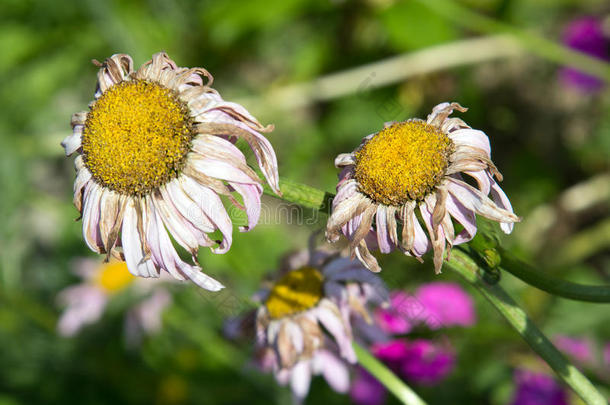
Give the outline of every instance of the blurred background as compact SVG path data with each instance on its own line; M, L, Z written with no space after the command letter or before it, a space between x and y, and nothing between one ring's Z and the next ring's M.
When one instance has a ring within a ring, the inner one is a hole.
M131 54L137 67L162 49L181 66L203 66L214 75L214 86L225 99L240 102L264 124L274 123L276 129L268 136L278 154L280 176L334 192L337 172L332 163L337 154L353 150L365 135L379 130L386 121L426 116L439 102L456 101L470 109L459 117L489 134L494 162L504 175L503 187L523 221L503 244L547 274L581 283L608 284L610 277L610 94L603 82L560 65L544 41L533 48L513 33L529 32L607 60L610 40L610 5L605 1L463 0L451 4L463 13L447 12L444 2L378 0L124 1L62 1L4 0L0 2L0 367L0 405L71 403L188 404L289 403L290 393L250 365L251 346L234 344L222 337L222 321L250 307L249 298L285 253L305 247L310 233L325 226L325 217L306 210L274 210L280 200L263 197L270 214L250 233L235 232L231 252L217 256L202 248L199 257L203 269L229 287L215 295L186 284L148 285L109 277L94 309L83 309L93 321L79 329L57 323L71 296L65 289L82 283L83 268L102 262L86 248L72 200L73 158L65 158L60 142L70 131L70 114L86 109L94 91L97 69L91 62L118 53ZM475 291L466 288L476 302L477 322L472 327L443 329L457 353L455 369L437 387L412 385L431 404L510 404L518 389L514 373L524 366L545 371L523 341ZM578 364L608 398L610 394L610 315L607 305L581 303L552 297L503 273L503 282L548 336L579 339L590 347L590 357ZM428 259L424 265L397 253L380 257L384 277L391 288L412 291L426 281L461 281L449 271L435 277ZM350 404L350 396L334 393L321 379L314 380L308 403ZM147 321L136 305L154 297L162 311L161 326ZM485 16L500 24L487 24L476 16ZM579 402L568 393L570 403Z

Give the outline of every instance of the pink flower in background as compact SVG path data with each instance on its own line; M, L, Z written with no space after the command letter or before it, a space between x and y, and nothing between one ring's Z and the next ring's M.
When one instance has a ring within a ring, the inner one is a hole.
M476 321L476 317L473 300L458 284L442 282L433 282L421 286L415 293L415 297L422 307L422 311L418 312L415 318L423 322L431 329L435 330L443 327L456 326L472 326Z
M610 343L607 343L604 348L603 350L603 354L604 364L606 367L610 367Z
M516 370L514 376L516 388L512 405L568 405L567 394L563 388L555 379L548 375L527 370Z
M568 356L580 363L592 363L594 359L593 351L591 342L587 339L583 338L575 338L558 334L553 340L557 347Z
M412 296L403 291L393 291L390 296L390 306L386 308L378 308L375 313L375 319L379 327L388 334L402 334L409 333L414 325L422 323L433 330L451 326L472 326L476 321L473 299L457 283L433 282L422 285Z
M161 328L161 317L164 310L171 302L171 296L158 280L167 280L172 278L164 275L161 279L148 280L135 278L128 270L126 263L112 260L107 264L95 259L82 258L74 261L74 273L83 279L81 283L66 288L58 293L58 300L64 310L58 321L57 329L60 335L67 337L72 337L79 333L81 329L100 320L110 299L120 292L130 288L143 299L127 312L125 325L127 342L131 344L138 343L143 335L154 333Z
M596 18L592 17L583 17L572 21L565 27L562 40L566 46L594 57L606 61L610 60L608 49L610 43L603 31L602 22ZM600 90L604 84L602 80L573 68L566 67L561 70L560 74L563 82L570 86L586 92Z
M353 402L359 405L380 405L384 404L387 396L386 388L374 377L361 367L356 370L356 374L350 389L350 396Z

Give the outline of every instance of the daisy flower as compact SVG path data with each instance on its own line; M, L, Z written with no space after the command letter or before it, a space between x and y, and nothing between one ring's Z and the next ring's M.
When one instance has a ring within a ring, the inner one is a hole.
M387 299L387 292L382 281L358 262L320 251L293 256L282 275L272 286L261 291L258 295L264 303L256 312L256 331L258 346L262 355L259 363L268 371L273 371L280 385L289 384L296 399L302 399L307 395L312 375L323 375L330 386L337 392L346 393L349 388L348 364L356 363L356 356L352 347L353 336L351 324L354 318L371 320L367 306L371 302L381 303Z
M113 55L100 65L96 92L88 110L74 114L72 118L73 132L61 142L68 156L76 152L76 179L74 185L74 204L81 213L84 239L91 250L124 259L132 275L143 277L158 277L162 269L180 280L189 279L202 288L215 291L223 287L219 282L201 272L195 260L199 246L210 247L214 253L226 253L232 243L232 223L221 197L247 212L248 224L240 229L246 231L254 227L259 219L262 187L260 178L248 164L244 155L235 145L237 139L245 140L254 153L261 170L272 189L279 194L276 156L270 142L260 133L273 129L261 125L247 110L238 104L225 101L211 86L213 78L204 68L180 68L164 53L157 53L134 72L132 58L125 54ZM192 263L182 261L172 243L172 238L192 255ZM217 232L222 235L218 241L209 234Z
M140 300L126 312L125 325L127 342L131 345L137 344L143 336L152 334L160 330L162 313L171 302L171 294L164 288L162 283L138 279L129 272L125 263L113 259L107 263L102 263L98 260L86 258L74 260L74 273L83 279L81 283L66 288L59 293L58 300L64 310L58 321L57 329L60 335L67 337L75 336L83 327L95 323L101 319L109 301L118 294L130 288L139 296ZM174 280L168 276L158 280Z
M326 232L329 241L336 242L342 233L348 238L352 255L358 257L371 271L381 271L377 261L371 254L367 243L376 243L382 253L388 253L396 247L406 254L420 258L431 246L434 252L434 264L437 274L441 269L444 252L453 246L469 241L476 233L475 213L499 222L503 231L510 234L514 223L521 220L514 213L507 197L497 183L503 178L491 160L491 151L488 137L481 131L473 129L459 118L448 118L454 110L467 111L457 103L443 103L436 106L425 121L417 119L388 124L383 130L367 136L354 152L338 155L334 165L342 169ZM460 223L463 228L456 236L452 219ZM477 186L473 187L461 175L470 176ZM420 224L417 214L421 215L427 234Z

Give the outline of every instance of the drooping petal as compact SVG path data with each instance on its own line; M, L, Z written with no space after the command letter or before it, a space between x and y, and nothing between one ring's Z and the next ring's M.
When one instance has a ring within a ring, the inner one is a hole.
M465 208L476 212L490 219L500 222L504 222L508 223L519 222L520 218L513 213L505 209L499 207L491 200L476 189L464 182L453 178L447 178L449 191Z
M224 287L221 283L211 277L204 274L199 266L190 264L183 261L177 253L169 237L167 232L163 226L161 218L155 210L151 210L151 214L155 216L150 221L150 227L147 235L153 248L153 257L159 267L163 268L179 280L185 279L189 279L200 287L210 291L218 291Z
M466 145L484 150L489 158L491 154L491 149L489 139L486 134L482 131L469 128L470 129L460 129L452 132L448 135L450 139L452 139L457 146L462 145Z
M305 398L309 390L311 379L311 373L310 366L308 361L299 361L294 367L291 372L290 384L292 392L297 398L301 399Z
M211 249L213 252L218 254L227 252L231 246L232 240L232 222L219 196L212 190L197 183L192 179L187 176L183 176L177 179L183 192L193 201L194 201L215 226L222 233L223 237L219 247Z
M390 253L393 247L393 243L390 237L390 230L388 230L388 223L386 207L382 205L378 205L376 212L376 231L378 244L380 249L381 253Z
M104 245L99 231L100 215L100 205L102 190L103 189L94 182L88 182L85 188L84 195L84 203L82 218L83 226L83 236L88 247L93 251L99 253L104 253Z
M322 374L329 385L332 389L339 393L346 393L349 388L349 373L346 364L341 361L328 350L319 350L316 354L313 360L313 367L317 375L318 374Z
M508 198L504 192L500 187L495 181L491 180L492 184L491 189L491 195L494 202L501 208L513 214L513 209L511 204ZM507 234L509 234L513 231L514 223L512 222L501 222L500 225L501 229Z
M228 183L242 196L248 219L248 225L239 227L241 232L247 231L255 227L260 217L261 207L261 196L263 192L263 187L259 184L247 184L232 182Z
M121 240L128 269L133 275L146 278L151 277L158 277L159 274L151 260L145 253L144 245L146 241L142 239L146 237L138 230L138 222L141 222L143 229L147 229L149 215L143 218L144 214L140 208L135 207L140 204L135 198L129 198L126 204L121 234Z

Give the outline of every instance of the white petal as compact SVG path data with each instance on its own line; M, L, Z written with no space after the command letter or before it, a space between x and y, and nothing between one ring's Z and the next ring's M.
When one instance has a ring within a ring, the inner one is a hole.
M158 277L158 272L154 267L151 260L145 257L142 243L145 236L140 234L138 230L138 212L136 208L137 201L130 197L126 205L121 234L121 238L125 260L129 270L133 275L146 278L151 277ZM143 229L147 229L147 224L144 224L143 214L140 219L143 223Z
M302 399L306 397L309 390L311 379L311 372L309 362L305 361L299 361L293 368L291 374L291 379L290 383L292 392L297 398Z
M491 149L489 139L486 134L482 131L468 128L470 129L459 129L448 134L449 138L453 140L457 146L461 144L475 147L484 150L489 157L491 154Z

